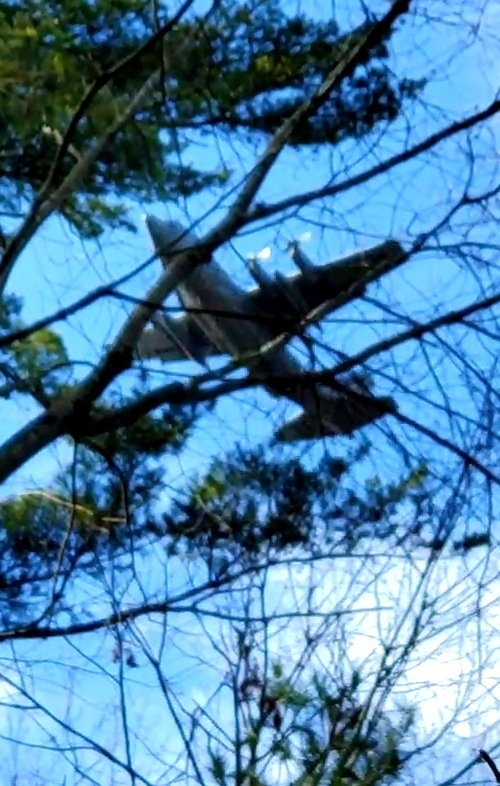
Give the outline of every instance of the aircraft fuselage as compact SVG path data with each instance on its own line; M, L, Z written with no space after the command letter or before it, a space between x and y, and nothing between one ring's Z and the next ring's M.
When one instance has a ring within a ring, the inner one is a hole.
M184 307L189 310L193 319L215 345L219 351L236 359L246 355L258 353L260 349L273 339L273 335L250 309L244 292L213 259L208 263L199 267L179 286L178 293ZM272 377L296 376L303 373L303 368L286 346L278 346L246 365L251 375L263 380L263 385L272 393L283 395L283 386L277 391L272 383ZM310 385L308 395L296 382L287 390L288 396L302 405L307 406L305 399L311 395ZM219 316L221 311L229 316ZM212 310L218 313L212 315Z
M363 379L352 379L344 385L345 390L341 393L329 386L301 380L304 370L287 346L278 340L273 348L260 351L277 338L276 324L273 331L264 314L256 308L251 298L212 258L194 269L180 284L177 291L183 306L195 324L219 353L228 355L236 360L250 356L244 361L250 375L274 396L284 396L300 405L305 412L277 431L276 436L277 441L294 441L330 435L348 434L386 414L395 411L393 399L372 397L368 382ZM153 217L147 217L147 225L163 265L167 267L174 254L197 245L198 239L194 233L176 222L163 222ZM278 321L283 314L275 314ZM265 281L260 288L265 291Z

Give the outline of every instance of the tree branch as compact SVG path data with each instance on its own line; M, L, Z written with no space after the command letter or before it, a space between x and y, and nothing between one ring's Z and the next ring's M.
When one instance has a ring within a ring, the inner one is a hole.
M122 113L101 135L95 143L80 159L71 170L62 183L52 194L42 201L36 200L19 231L7 246L0 265L0 296L2 296L15 263L20 254L26 247L42 224L52 215L77 188L99 156L107 146L113 137L139 110L157 82L160 72L158 68L146 81Z
M371 168L340 183L328 185L286 198L272 204L259 204L247 213L247 223L260 221L292 208L300 207L322 198L335 196L363 184L401 164L406 162L431 149L443 141L492 117L500 111L500 99L495 99L488 107L460 121L453 123L407 150L395 155Z
M420 339L425 335L445 326L459 323L476 312L488 309L500 304L500 294L496 294L460 309L451 311L426 323L414 323L412 327L389 338L380 341L370 346L353 356L342 361L331 370L312 373L313 378L318 382L331 380L332 372L336 376L347 372L364 363L373 357L389 350L408 341Z
M480 749L479 754L481 758L489 767L492 772L494 777L497 784L500 784L500 772L496 764L492 758L484 749Z
M113 79L122 74L135 64L169 33L182 18L193 4L195 0L185 0L176 13L164 24L157 29L144 44L110 68L99 75L89 89L74 113L64 135L47 179L42 188L41 193L42 198L47 193L53 182L59 168L70 145L74 134L80 122L91 105L94 99L105 86Z
M374 47L384 38L396 20L409 9L411 0L395 0L388 13L363 36L355 46L342 57L315 93L277 130L260 160L256 165L226 216L213 231L192 248L174 256L168 268L147 295L148 305L140 304L128 319L112 346L95 369L75 390L54 402L50 409L43 413L7 441L0 452L0 483L59 436L70 432L88 416L92 402L97 399L114 379L131 365L134 347L147 322L165 299L196 266L206 261L217 248L232 237L239 227L244 224L247 211L263 182L290 136L299 123L319 108L334 88L355 69L366 47ZM83 161L93 157L93 149L75 167L55 195L40 207L42 220L54 210L61 194L67 195L70 181L75 185L82 172ZM26 244L33 233L28 225L24 239ZM130 105L126 112L130 117Z
M47 639L87 633L102 629L111 628L146 615L157 614L167 615L174 605L182 603L194 598L202 596L206 593L211 593L250 574L259 572L262 568L257 565L243 568L232 574L209 580L199 586L191 588L170 599L143 604L114 612L105 617L58 628L29 625L23 628L0 631L0 641L26 639ZM271 562L266 561L265 570L271 564L280 564L278 559Z
M58 209L79 184L114 136L141 108L154 88L163 69L158 69L148 78L116 120L101 135L93 146L76 163L59 187L49 195L55 173L70 143L72 135L83 114L99 91L108 81L131 65L168 32L172 29L192 4L193 0L185 0L178 12L156 33L141 48L97 79L75 112L46 181L42 187L20 229L7 245L0 264L0 296L2 295L16 261L41 225Z
M226 220L221 223L216 231L222 233L229 229L233 233L250 220L259 220L250 217L249 208L262 184L296 127L305 119L318 110L341 81L351 75L368 49L374 48L388 33L398 18L407 13L411 4L411 0L393 0L391 7L387 14L372 26L368 30L353 47L344 54L314 94L299 107L289 119L285 121L275 134L263 155L250 174L244 187L230 209Z

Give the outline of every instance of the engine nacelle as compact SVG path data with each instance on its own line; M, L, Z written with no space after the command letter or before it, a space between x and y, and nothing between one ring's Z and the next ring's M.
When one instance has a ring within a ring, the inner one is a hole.
M301 314L307 313L308 309L308 305L298 289L289 278L276 271L275 276L275 280L281 290L293 308Z
M288 252L301 272L306 274L316 269L311 261L303 251L301 245L300 240L295 239L290 242L287 247Z
M258 285L262 288L266 288L266 286L272 286L273 282L272 278L264 269L259 262L268 260L271 256L272 252L270 247L265 247L260 252L248 254L247 257L248 268L250 273Z
M248 269L255 281L261 288L265 289L265 288L273 285L273 279L262 267L258 260L258 255L250 255L247 257L248 265Z

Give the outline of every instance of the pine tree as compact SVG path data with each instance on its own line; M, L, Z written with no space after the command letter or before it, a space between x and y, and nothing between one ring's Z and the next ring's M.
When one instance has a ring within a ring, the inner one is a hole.
M226 181L231 173L222 168L202 172L179 162L178 155L197 139L218 130L229 138L243 134L252 139L270 135L304 101L328 73L341 52L352 46L370 23L350 32L341 32L334 20L320 24L304 13L288 16L278 0L251 0L247 2L217 2L211 14L185 16L178 24L170 24L167 9L149 7L139 0L50 2L0 3L1 64L3 149L0 161L0 209L17 212L42 188L46 194L57 188L75 163L119 118L136 94L156 74L157 78L126 126L112 137L104 153L61 207L64 216L86 236L94 236L107 226L126 221L125 199L173 201ZM358 69L329 97L319 113L297 126L288 142L293 145L335 145L347 137L362 137L383 121L394 120L408 101L414 98L423 84L395 77L389 67L389 31L361 61Z
M150 7L137 0L50 2L0 3L0 84L3 88L0 210L4 216L21 215L28 205L49 201L96 142L108 134L108 143L58 206L58 211L83 238L95 237L117 224L128 228L127 199L174 201L227 181L232 174L223 167L203 172L179 162L178 153L215 130L227 140L242 138L255 142L269 136L301 105L341 57L376 24L370 19L353 31L341 31L335 21L317 22L300 12L289 16L277 0L215 3L208 15L193 13L170 19L166 9ZM35 595L44 576L57 569L63 583L79 569L89 570L111 544L117 553L159 532L172 536L171 548L179 548L179 533L197 514L191 503L160 527L151 513L153 502L160 497L167 456L181 450L194 422L192 409L180 406L165 406L103 431L84 426L67 435L74 446L74 461L44 494L8 499L2 503L4 557L0 569L6 608ZM423 84L395 77L389 65L390 26L362 56L356 69L331 93L320 109L295 127L287 142L292 146L336 145L345 138L361 138L382 122L394 120ZM4 294L1 318L3 341L0 352L4 380L0 392L5 399L27 398L44 410L76 389L71 359L59 335L51 325L33 332L26 327L21 299ZM284 486L277 512L260 533L249 511L232 510L231 537L250 555L263 535L274 548L279 540L295 545L309 540L307 512L319 487L298 464L283 470L249 456L244 461L244 474L262 478L268 473L281 473ZM95 420L128 403L107 393L77 414L83 424L90 411ZM231 458L215 471L224 477L220 506L242 473ZM9 220L3 230L4 254L1 265L8 269L19 249L9 236ZM202 483L202 491L192 492L199 501L213 482L213 471ZM254 497L244 504L251 509L263 491L257 478ZM141 90L145 93L132 113L128 109ZM113 127L127 111L128 121L115 132ZM144 389L135 388L127 401L133 402ZM299 480L304 498L296 498ZM210 539L211 526L202 537Z

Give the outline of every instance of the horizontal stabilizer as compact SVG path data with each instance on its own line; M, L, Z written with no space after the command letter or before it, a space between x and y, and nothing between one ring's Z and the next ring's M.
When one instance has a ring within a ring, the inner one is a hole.
M163 315L156 315L154 327L145 329L140 336L137 346L138 356L142 359L154 358L164 361L170 361L191 359L203 364L212 351L212 347L205 336L195 323L187 316L171 319Z
M349 435L380 418L396 411L396 405L393 399L388 397L373 398L364 396L362 401L360 397L340 396L334 400L318 399L318 407L316 412L303 412L283 425L274 435L275 441L282 443L289 443L332 436Z

